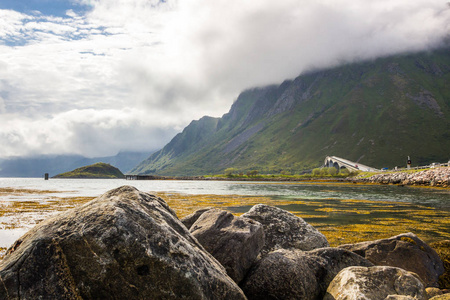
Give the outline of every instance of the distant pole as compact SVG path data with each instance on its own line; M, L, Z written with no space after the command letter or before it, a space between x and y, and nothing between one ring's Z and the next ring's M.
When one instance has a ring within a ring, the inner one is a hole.
M407 168L410 169L411 167L411 161L410 156L408 156L407 163Z
M45 173L44 177L46 181L47 180L49 179L49 173Z

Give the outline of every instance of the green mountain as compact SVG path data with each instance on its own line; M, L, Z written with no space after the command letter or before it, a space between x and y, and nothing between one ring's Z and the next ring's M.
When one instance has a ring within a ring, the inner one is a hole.
M361 63L350 64L330 69L307 73L281 84L248 90L240 94L228 113L221 118L204 117L190 124L161 150L153 154L130 172L137 174L184 175L218 174L231 167L243 172L257 170L262 173L277 173L284 170L293 173L320 166L327 155L334 155L377 168L403 166L410 155L414 166L435 162L446 162L450 157L450 48L430 52L389 57Z
M100 162L101 163L96 163L91 165L78 168L72 171L59 174L52 178L99 178L112 179L121 178L119 179L125 178L124 174L118 169L112 165Z

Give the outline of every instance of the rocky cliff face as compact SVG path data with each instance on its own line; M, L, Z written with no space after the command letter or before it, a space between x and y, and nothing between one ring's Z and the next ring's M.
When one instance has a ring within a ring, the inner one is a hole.
M232 167L244 172L254 169L264 172L276 173L282 170L294 172L319 166L326 155L335 155L378 168L402 165L409 154L418 165L439 161L447 161L450 143L450 52L448 48L431 52L391 57L304 74L293 80L286 81L281 84L248 90L239 95L228 113L219 119L206 117L192 123L161 150L151 156L134 169L132 173L170 175L198 175L223 172L224 169Z

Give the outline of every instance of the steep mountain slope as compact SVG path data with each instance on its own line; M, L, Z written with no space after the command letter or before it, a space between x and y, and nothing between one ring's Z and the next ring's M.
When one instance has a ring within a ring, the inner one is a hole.
M118 169L112 165L100 162L101 163L96 163L91 165L78 168L72 171L59 174L52 178L96 178L115 179L119 178L121 179L125 177L123 173Z
M412 157L413 165L424 164L436 161L447 161L450 157L450 50L446 48L431 52L391 57L304 74L291 81L286 81L281 84L248 90L239 95L228 113L221 118L205 117L190 124L168 144L132 170L134 174L194 175L224 172L226 168L233 167L244 172L253 169L269 173L284 171L296 172L321 165L326 155L335 155L375 167L391 167L404 164L408 155Z

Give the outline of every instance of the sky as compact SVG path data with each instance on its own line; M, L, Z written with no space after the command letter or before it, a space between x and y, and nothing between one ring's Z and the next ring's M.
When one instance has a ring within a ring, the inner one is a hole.
M256 1L206 0L0 0L0 158L49 154L78 154L90 157L114 155L120 151L153 151L161 148L193 120L206 115L219 117L228 111L240 92L248 88L279 83L310 70L400 53L429 50L439 46L450 35L450 3L442 0L260 0Z

